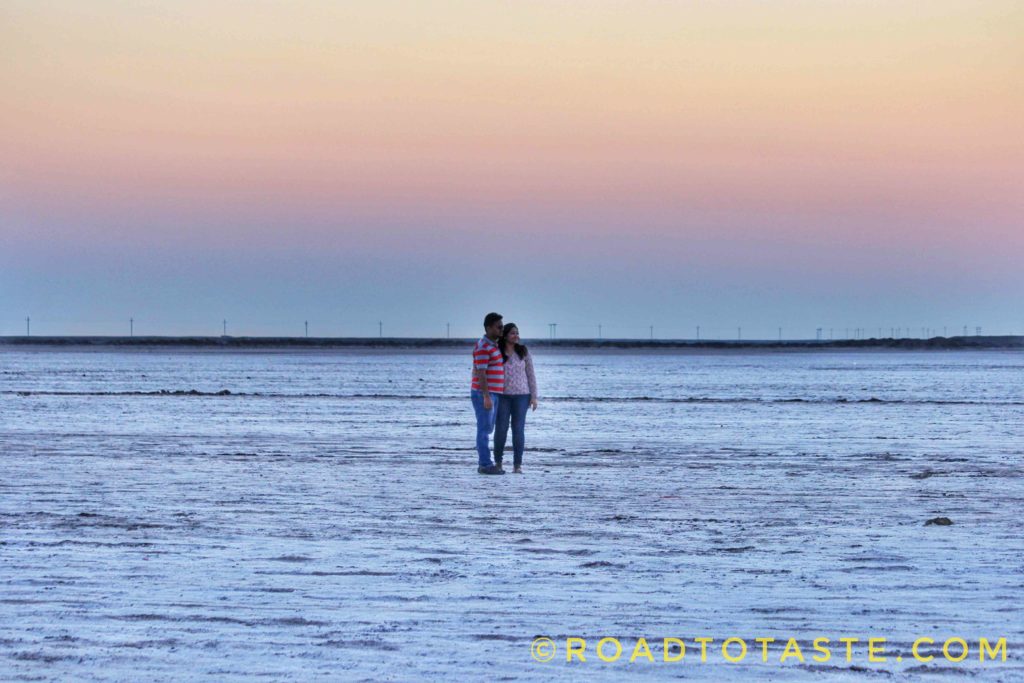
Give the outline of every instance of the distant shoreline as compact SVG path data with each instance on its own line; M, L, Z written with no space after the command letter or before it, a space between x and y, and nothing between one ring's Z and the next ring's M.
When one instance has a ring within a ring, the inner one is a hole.
M79 347L121 349L173 348L186 349L255 349L304 350L359 349L463 349L476 339L347 337L310 338L300 337L169 336L0 336L0 348L32 348L45 349ZM544 339L524 340L536 348L553 349L684 351L750 351L921 350L969 350L1024 349L1024 336L965 336L920 338L883 338L828 340L789 340L781 341L759 340L740 341L708 340L568 339Z

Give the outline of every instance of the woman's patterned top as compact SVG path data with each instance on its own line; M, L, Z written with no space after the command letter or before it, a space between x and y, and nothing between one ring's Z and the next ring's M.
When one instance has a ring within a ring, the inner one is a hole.
M513 351L505 362L504 367L504 387L501 393L508 395L521 395L528 394L535 400L538 395L533 363L531 354L527 352L525 359L520 359L517 353Z

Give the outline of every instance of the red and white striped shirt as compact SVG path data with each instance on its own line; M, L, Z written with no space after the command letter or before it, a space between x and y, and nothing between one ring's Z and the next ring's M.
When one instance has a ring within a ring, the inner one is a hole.
M474 371L471 384L473 390L480 390L479 381L477 370L486 370L487 384L490 393L502 393L504 386L504 367L502 355L497 345L485 336L480 339L476 344L473 351L473 367Z

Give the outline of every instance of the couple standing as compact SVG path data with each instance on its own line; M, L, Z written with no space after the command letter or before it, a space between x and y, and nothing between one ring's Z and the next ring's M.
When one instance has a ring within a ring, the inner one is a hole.
M537 409L537 390L532 358L527 348L520 343L519 331L514 323L503 324L502 316L493 312L486 315L484 322L485 335L478 341L473 351L473 371L471 397L476 416L476 444L478 455L478 474L503 475L502 463L504 448L510 423L512 428L514 457L514 473L521 474L524 448L526 415L528 408ZM494 431L494 460L492 461L489 446L489 435Z

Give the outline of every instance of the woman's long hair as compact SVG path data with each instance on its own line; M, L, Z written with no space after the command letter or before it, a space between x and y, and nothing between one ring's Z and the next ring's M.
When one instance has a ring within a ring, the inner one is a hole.
M506 348L507 338L512 329L518 330L517 324L509 322L503 326L501 337L499 338L498 345L503 358L503 362L507 362L508 358ZM520 359L524 359L528 353L527 346L520 344L515 344L514 347L515 352Z

